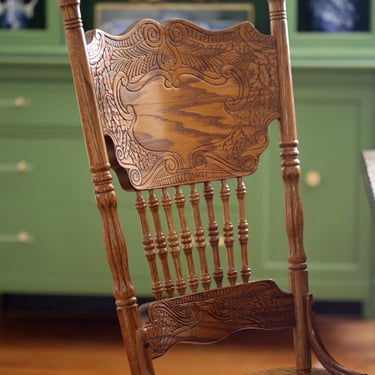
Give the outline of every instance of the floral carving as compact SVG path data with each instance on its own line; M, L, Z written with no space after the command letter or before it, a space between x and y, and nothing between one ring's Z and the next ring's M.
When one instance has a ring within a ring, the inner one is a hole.
M114 37L98 30L88 35L88 52L104 133L112 139L118 164L126 169L131 183L136 188L148 188L175 185L192 179L196 182L251 174L257 167L259 156L268 144L267 128L269 123L279 116L279 90L276 75L277 64L274 38L258 33L250 23L244 23L224 31L213 32L202 29L186 21L169 21L162 24L149 20L143 20L132 26L122 36ZM174 142L176 132L186 136L186 144L181 150ZM149 104L149 112L141 112ZM172 104L162 104L162 99Z
M294 318L293 294L282 292L272 280L263 280L255 282L231 286L155 302L150 304L148 308L148 322L144 327L146 341L151 347L153 357L161 356L173 345L179 342L200 342L205 343L219 340L233 332L247 328L267 329L293 327L295 323Z

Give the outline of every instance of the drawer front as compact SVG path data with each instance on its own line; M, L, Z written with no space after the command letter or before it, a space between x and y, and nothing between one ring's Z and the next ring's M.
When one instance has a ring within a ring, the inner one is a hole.
M0 219L0 291L14 292L87 293L112 294L112 281L104 250L99 214L96 206L82 137L73 138L19 139L9 138L0 140L0 191L2 199L2 212ZM143 255L143 248L139 246L141 237L138 221L134 214L133 196L120 214L130 227L126 230L133 235L128 237L129 258L133 265L132 276L140 294L147 294L149 283L145 277L147 273L147 263Z
M366 147L372 147L374 138L369 117L373 107L373 92L352 85L345 90L345 76L336 87L328 81L324 86L304 84L298 81L295 85L296 98L296 114L298 121L301 156L301 170L300 189L303 202L305 227L304 234L304 243L309 263L310 289L317 299L366 301L370 295L370 261L372 234L372 224L360 168L360 151ZM284 206L284 194L280 184L280 165L277 148L273 148L270 153L266 153L261 161L265 169L260 173L263 196L259 199L262 220L254 224L261 230L253 234L252 240L259 243L261 251L255 254L254 276L261 277L271 274L276 281L286 279L285 265L288 243L282 218ZM277 146L278 127L270 126L271 144Z
M6 291L35 292L80 292L111 293L111 280L103 249L99 216L94 201L82 138L67 140L62 139L30 140L4 139L0 140L0 185L2 201L2 213L0 219L0 290Z
M51 128L62 126L72 126L79 127L79 118L75 95L73 86L71 82L54 82L50 81L44 82L18 82L6 83L2 82L0 88L0 108L1 128L19 126L23 128L39 127L44 126Z

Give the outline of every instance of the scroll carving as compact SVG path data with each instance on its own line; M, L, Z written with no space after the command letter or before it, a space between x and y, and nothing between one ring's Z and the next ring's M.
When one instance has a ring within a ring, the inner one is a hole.
M161 24L148 19L137 23L118 38L97 30L87 34L89 59L101 115L101 120L104 133L112 139L117 161L127 171L130 182L136 189L163 187L194 181L198 182L251 174L257 168L259 155L263 152L268 143L267 127L270 122L279 116L279 84L276 78L277 64L274 37L259 34L250 23L244 23L223 31L212 32L200 28L186 21L171 21ZM183 145L177 144L177 135L185 137L186 141Z
M268 329L280 329L294 326L294 307L292 294L282 292L271 279L253 282L211 290L151 303L148 308L148 323L143 327L145 343L151 348L151 353L154 358L162 355L173 345L179 342L198 342L205 343L217 341L234 332L245 328Z

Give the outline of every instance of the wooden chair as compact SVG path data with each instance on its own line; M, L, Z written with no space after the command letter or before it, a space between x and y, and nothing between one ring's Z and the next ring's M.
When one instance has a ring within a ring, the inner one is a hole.
M257 374L325 374L356 375L334 361L323 347L314 323L312 297L309 293L306 255L303 246L303 215L298 185L300 175L287 30L285 0L269 0L271 35L264 35L258 32L251 23L245 22L223 31L208 31L183 20L171 20L161 24L149 19L138 21L119 36L109 35L99 30L83 31L78 0L58 0L62 14L97 205L101 215L106 253L113 277L117 311L132 375L154 375L153 360L165 354L171 346L179 342L212 343L242 329L274 330L293 327L296 358L295 369L263 371ZM248 232L245 205L246 190L244 177L256 173L260 156L268 146L268 125L276 118L279 122L279 139L282 178L285 188L285 222L289 242L288 261L290 292L284 292L271 280L250 281L250 267L247 254ZM142 234L139 239L140 248L129 249L118 217L116 192L112 183L111 168L115 171L125 196L132 200L139 217ZM141 307L137 303L128 256L130 252L145 253L150 269L150 288L155 300ZM311 370L311 350L315 354L327 370ZM238 217L231 217L230 198L238 207ZM235 180L234 194L230 191L229 182ZM236 270L236 257L240 258L241 266ZM219 244L219 237L224 238L224 247ZM222 228L218 224L222 217Z

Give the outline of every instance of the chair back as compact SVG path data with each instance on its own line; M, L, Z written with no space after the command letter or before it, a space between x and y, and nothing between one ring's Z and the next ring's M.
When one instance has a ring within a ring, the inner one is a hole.
M300 174L287 31L285 0L268 0L272 35L263 35L248 21L220 31L209 31L184 20L171 20L161 23L148 19L136 22L117 37L99 30L83 31L78 0L59 0L63 19L97 205L101 214L105 249L112 274L118 315L131 369L133 375L154 373L152 360L166 353L171 346L179 342L207 343L216 341L242 329L272 329L294 328L297 371L307 371L311 366L304 302L308 294L306 258L302 242L303 218L298 183ZM289 242L288 261L290 292L284 292L271 280L251 280L251 265L248 250L256 251L249 246L246 183L258 169L259 159L269 144L268 127L273 120L278 120L281 173L285 188L285 224ZM139 308L128 255L135 252L147 259L150 277L150 292L155 300ZM131 215L127 204L124 223L119 220L117 194L124 194L135 209ZM135 213L141 229L137 247L133 230ZM117 174L121 188L115 190L110 169Z

